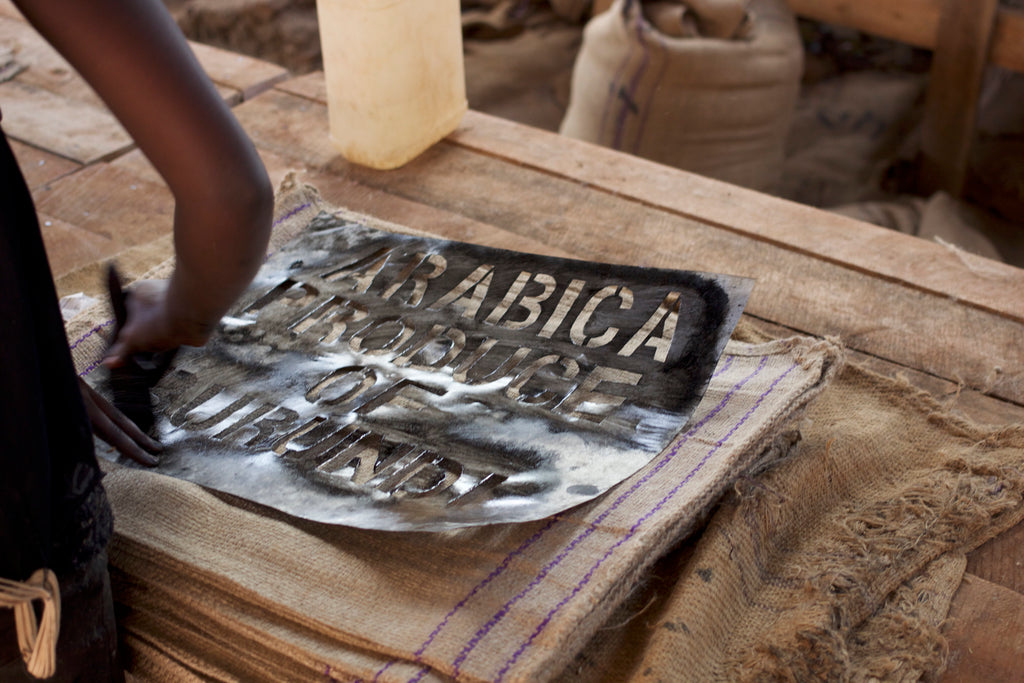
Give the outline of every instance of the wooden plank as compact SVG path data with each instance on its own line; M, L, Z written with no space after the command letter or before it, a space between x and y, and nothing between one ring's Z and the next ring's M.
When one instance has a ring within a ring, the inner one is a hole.
M303 175L301 179L317 188L325 200L335 205L401 225L433 234L445 239L461 241L493 247L552 256L571 257L570 253L537 240L525 238L517 233L467 218L461 215L398 197L362 184L343 176L312 172Z
M1024 291L1024 270L960 252L938 244L728 184L593 145L470 110L448 141L517 165L523 165L551 175L572 180L759 240L939 295L950 297L1015 320L1024 322L1024 297L1010 296L1006 293Z
M876 356L872 356L847 348L848 362L855 363L881 375L901 381L905 381L930 394L943 408L951 413L983 425L1001 427L1011 424L1024 424L1024 407L966 388L962 384L942 379ZM755 325L766 333L780 338L800 334L797 330L747 315ZM1020 550L1024 556L1024 543ZM986 575L982 578L994 580Z
M103 101L70 64L26 22L0 14L0 44L11 48L17 60L29 68L16 77L19 82L35 86L69 99L86 103L99 108L105 108ZM254 92L281 76L283 69L248 57L224 55L222 51L192 44L197 56L202 55L201 65L216 76L211 78L225 102L232 106L241 101L243 96L242 90L232 84L244 85Z
M106 110L64 98L42 89L15 81L0 83L0 100L3 104L4 130L9 137L83 164L87 164L110 158L133 147L132 139L116 119Z
M260 154L276 187L288 171L297 171L299 182L308 183L317 188L325 200L338 206L432 233L445 238L534 253L571 257L571 253L538 240L527 239L518 234L422 203L408 200L358 182L348 175L305 169L299 160L288 160L275 153L260 149ZM889 377L904 377L917 387L929 392L948 409L980 423L1000 425L1024 421L1024 408L983 394L949 381L872 356L851 350L852 360ZM114 161L112 165L128 170L138 177L156 183L163 182L139 150L135 150ZM776 336L789 336L799 331L760 319L757 324Z
M329 130L326 105L306 98L293 95L275 89L264 93L259 96L236 107L234 113L258 148L274 153L285 159L296 161L308 168L321 168L333 163L345 163L329 141Z
M1017 363L1024 334L1024 322L964 304L949 294L924 291L833 260L809 258L797 245L767 241L756 231L714 221L724 203L734 217L762 209L747 225L785 225L815 247L823 238L821 226L833 216L719 183L713 196L700 194L701 178L652 166L677 183L659 189L671 206L676 194L697 193L699 210L686 215L632 199L628 194L646 190L638 178L631 187L632 174L639 174L634 158L607 150L605 177L587 176L614 186L614 174L623 179L626 197L594 190L594 185L548 171L540 160L512 158L508 163L457 144L440 144L400 170L382 172L347 164L329 149L325 107L275 90L239 107L236 113L258 146L288 159L300 160L388 193L499 227L588 259L748 275L759 280L748 310L757 315L814 335L840 335L851 347L950 380L962 379L968 386L1024 404L1024 367ZM852 231L848 241L854 247L875 239L879 261L889 258L891 232L846 220ZM573 147L563 138L547 136L546 156L566 165ZM972 275L956 257L944 273L945 281ZM527 139L543 132L509 124ZM573 159L572 166L587 165L586 155ZM1004 270L1020 279L1024 273L1008 267ZM944 287L955 289L957 283L943 282ZM651 183L665 182L650 174Z
M99 97L68 62L26 22L0 16L0 43L12 49L18 62L27 66L27 69L17 76L17 81L29 85L54 93L68 99L88 104L95 108L106 109Z
M346 177L306 168L298 160L288 160L273 152L259 149L261 157L275 186L290 172L296 173L298 182L310 184L318 190L325 201L337 207L373 216L380 219L433 234L446 239L463 241L494 247L570 258L570 253L552 247L536 240L524 239L521 235L426 205L406 200L356 182ZM135 150L109 164L149 183L163 184L163 181L139 150Z
M609 260L644 266L700 270L745 275L759 280L747 309L753 314L815 335L837 335L852 347L952 381L961 378L967 385L1016 402L1024 402L1024 368L1017 363L1024 334L1024 324L967 306L947 297L923 292L833 263L807 258L804 254L617 197L595 193L584 186L508 165L497 171L492 159L441 147L434 150L404 169L386 174L351 166L344 172L363 184L504 228L595 261Z
M128 172L140 179L161 186L167 186L163 179L141 151L137 149L117 158L109 164L113 166ZM277 187L290 170L302 170L302 164L288 163L272 154L261 150L257 150L261 155L273 186Z
M52 275L55 279L63 276L72 271L88 264L108 258L118 251L113 239L79 227L45 214L40 214L38 218Z
M326 104L327 96L323 71L315 71L304 75L285 80L277 84L275 88L283 92L295 95L318 102Z
M288 79L288 70L275 64L200 43L190 41L190 45L199 62L214 83L240 92L242 101L247 100L271 88L277 83Z
M967 571L991 582L1022 594L1024 594L1024 521L979 547L968 555Z
M954 196L962 196L966 179L970 150L974 135L977 106L989 53L990 40L994 29L998 0L946 0L941 20L931 68L922 129L922 159L918 189L927 194L942 190Z
M941 679L942 683L989 683L993 681L1004 683L1024 681L1024 627L1024 595L968 574L953 597L945 633L950 642L951 657L949 667Z
M115 251L152 241L170 233L173 228L173 198L165 187L142 180L122 169L103 163L99 163L55 182L38 191L34 198L39 212L96 234L110 240Z
M55 180L81 168L80 164L12 139L8 141L28 186L31 189Z
M937 38L944 0L788 0L789 5L798 16L854 28L867 33L892 39L918 47L934 49L938 42ZM1015 71L1024 72L1024 13L1017 9L1004 8L999 10L991 57L993 63ZM968 4L974 4L973 0L968 0Z
M99 163L52 183L36 193L36 204L40 214L74 227L72 235L60 235L62 239L79 239L83 243L102 246L96 253L90 253L73 242L73 251L64 251L64 245L55 245L51 259L64 258L71 262L61 262L60 271L54 274L59 297L79 292L95 297L105 297L105 261L115 259L123 276L130 280L137 279L172 256L173 199L164 185L137 177L128 170L104 163Z

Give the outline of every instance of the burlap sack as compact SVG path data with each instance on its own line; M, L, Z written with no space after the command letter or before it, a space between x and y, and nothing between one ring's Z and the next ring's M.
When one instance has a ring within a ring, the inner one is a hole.
M537 523L481 527L441 534L376 532L308 523L148 471L113 468L105 481L117 519L111 552L116 598L120 604L132 670L142 676L228 680L447 680L544 680L560 672L592 637L657 557L689 532L718 497L777 442L784 426L821 391L839 367L839 349L830 343L796 338L757 344L731 342L689 429L639 473L590 503ZM278 234L292 234L324 207L314 193L298 188L279 201ZM76 362L85 374L94 362L85 357L90 331L102 327L103 312L77 322Z
M853 218L938 242L955 251L973 271L982 272L987 268L985 262L969 255L1010 263L1024 268L1024 245L1019 238L1020 227L965 201L957 199L943 192L939 192L926 199L912 196L902 196L889 200L862 202L835 207L831 211Z
M574 71L570 102L559 131L564 135L590 141L680 168L756 189L771 189L777 183L783 160L784 143L799 92L804 53L793 16L784 0L751 0L749 4L735 0L688 0L671 3L618 0L610 9L589 21ZM747 7L745 22L741 11L738 22L735 9Z
M578 22L591 10L592 0L549 0L549 4L556 15L568 21Z
M663 570L673 578L656 586L670 595L653 610L642 591L632 597L631 608L618 614L571 668L576 680L656 680L751 681L755 680L914 681L942 672L949 651L940 630L966 566L965 553L1024 518L1024 424L1001 429L979 428L947 414L929 397L906 385L849 365L807 412L801 427L802 440L790 456L759 477L741 479L696 544Z
M874 200L888 196L882 189L894 160L913 157L919 144L915 128L920 120L920 104L923 100L927 77L921 74L860 71L810 84L802 92L794 113L792 131L787 141L781 182L777 190L779 196L805 204L826 208L849 203Z

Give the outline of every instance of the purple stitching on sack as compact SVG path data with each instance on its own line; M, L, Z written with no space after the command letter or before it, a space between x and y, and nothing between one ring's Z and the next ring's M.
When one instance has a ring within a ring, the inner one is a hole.
M548 523L506 556L502 562L482 581L454 606L437 626L414 654L416 662L419 662L425 651L454 615L476 594L505 571L515 557L523 553L559 520L563 516L559 514L552 517ZM374 674L373 682L378 681L379 677L394 664L398 661L393 659ZM409 683L420 680L430 669L424 667Z
M278 225L282 222L292 217L301 211L314 204L312 200L301 205L290 211L286 214L280 217L272 223L272 227L276 227Z
M759 373L767 359L762 357L762 363L752 374L733 387L717 406L696 425L687 432L663 458L653 470L649 472L628 491L624 493L614 502L612 506L598 517L581 536L588 536L605 517L616 508L642 484L655 474L675 455L688 438L718 413L731 398L737 389ZM578 544L582 539L578 536L563 553L560 557L542 571L542 575L534 580L522 594L513 600L513 602L538 583L552 566L560 562L571 548ZM467 602L470 597L481 589L491 580L490 576L477 586L444 618L445 623ZM726 356L725 363L716 369L712 376L714 378L728 371L734 360L734 356ZM408 683L418 683L430 670L429 666L420 670ZM465 649L460 654L461 659L456 659L453 675L458 676L459 665L470 652ZM500 566L507 566L514 554L518 554L526 548L521 546L507 556ZM415 661L420 662L429 642L425 642L416 653ZM376 673L375 680L397 660L392 660ZM560 515L539 532L537 536L546 531L560 518ZM433 631L427 641L433 640L442 628L438 627ZM476 643L487 634L479 631L472 642ZM485 624L485 628L489 631L490 627ZM511 602L506 605L511 608ZM532 537L529 542L534 542Z
M83 377L89 374L98 367L102 364L102 359L95 361L84 369L78 376Z
M80 344L90 337L99 332L104 328L116 322L112 319L111 319L97 325L69 346L69 350L73 350ZM92 363L77 375L83 377L89 374L101 364L102 359Z
M685 434L657 464L623 493L582 532L557 556L543 568L527 587L509 601L486 623L482 626L466 645L453 662L453 675L457 676L462 663L476 646L505 615L511 610L512 606L543 581L547 574L565 559L573 549L589 537L603 521L644 484L654 476L670 462L689 438L720 412L731 399L735 392L762 371L767 361L766 355L754 371L735 385L715 408L706 415L701 421Z
M600 125L598 129L602 135L605 131L608 118L610 111L617 100L617 96L616 85L619 83L623 73L632 59L635 46L630 45L629 51L618 67L613 78L608 84L609 94L605 101L602 112Z
M114 322L114 320L108 320L108 321L101 323L79 338L69 346L69 350L73 350L81 343L94 334L99 332L103 328L108 326Z
M638 43L642 48L642 61L634 74L628 90L622 88L614 95L623 100L616 123L615 134L612 145L613 149L622 149L621 144L628 112L632 109L636 109L634 97L642 77L649 66L651 54L648 45L644 40L643 21L642 17L638 19L636 30Z
M495 680L500 681L522 654L550 623L555 614L587 585L601 564L613 554L617 548L634 536L641 525L654 515L673 497L681 490L706 463L751 416L761 405L765 399L786 376L796 368L795 364L776 378L772 383L758 398L755 403L740 420L736 422L724 438L715 443L712 448L681 482L668 492L656 505L637 520L627 533L606 551L595 563L567 596L551 609L527 640L523 642L499 671ZM762 360L762 368L767 358L765 356Z
M97 325L74 342L69 346L69 350L73 350L80 344L90 337L99 332L104 328L116 322L112 319L111 319ZM85 368L82 372L78 373L78 377L83 377L89 374L101 364L101 360L94 362Z

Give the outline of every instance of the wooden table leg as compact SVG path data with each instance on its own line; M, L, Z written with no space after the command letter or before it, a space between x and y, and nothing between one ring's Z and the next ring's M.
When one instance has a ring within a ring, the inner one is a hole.
M941 189L954 196L960 196L964 186L971 143L973 139L978 98L996 23L998 0L945 0L938 30L925 107L919 189L928 194Z

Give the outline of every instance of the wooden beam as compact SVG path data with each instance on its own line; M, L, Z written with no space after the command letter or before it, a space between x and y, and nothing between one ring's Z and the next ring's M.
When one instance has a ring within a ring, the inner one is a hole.
M1021 664L1024 659L1024 601L1024 595L971 575L967 574L952 601L945 634L950 641L951 659L947 671L941 679L942 683L986 683L992 681L1022 681Z
M954 196L961 196L966 179L970 148L973 141L978 99L985 70L998 7L998 0L945 0L930 74L922 135L922 160L918 188L927 195L941 189Z
M944 0L787 0L790 6L796 14L802 17L853 28L872 34L927 49L934 49L939 42L938 35ZM1018 72L1024 72L1024 11L1007 8L998 10L994 38L990 56L993 63ZM973 10L975 3L967 2Z
M1020 593L1024 594L1024 521L984 544L968 554L967 571L983 579ZM1024 418L1017 421L1024 422Z

